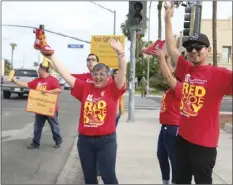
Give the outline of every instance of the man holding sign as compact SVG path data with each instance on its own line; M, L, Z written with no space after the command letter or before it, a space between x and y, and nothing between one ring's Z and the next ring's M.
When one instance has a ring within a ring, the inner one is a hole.
M49 66L45 66L41 64L40 63L38 70L39 78L37 78L30 82L24 82L16 81L14 78L10 78L12 82L19 86L26 87L35 90L42 91L42 93L45 93L58 94L61 92L61 88L58 80L54 77L49 74ZM56 104L55 112L55 116L54 117L43 115L36 113L35 114L34 132L34 136L32 142L28 147L28 149L32 149L39 148L42 130L44 126L46 120L49 122L53 136L53 140L55 141L55 145L54 148L59 148L61 143L62 143L62 139L58 122L58 105Z

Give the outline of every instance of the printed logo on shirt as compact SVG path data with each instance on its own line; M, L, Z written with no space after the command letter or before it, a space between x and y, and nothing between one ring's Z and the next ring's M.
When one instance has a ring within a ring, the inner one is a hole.
M36 90L40 91L47 90L47 83L38 83L37 86Z
M190 79L191 74L187 74L185 78L185 82L183 83L182 90L182 97L180 106L181 114L188 117L193 116L197 116L199 111L204 105L204 99L206 94L206 90L205 87L201 86L204 85L207 81L208 80L194 79Z
M89 94L84 104L84 110L83 114L84 118L84 127L98 127L104 124L104 122L107 112L107 103L101 98L103 97L98 98L94 98L92 97L94 96Z

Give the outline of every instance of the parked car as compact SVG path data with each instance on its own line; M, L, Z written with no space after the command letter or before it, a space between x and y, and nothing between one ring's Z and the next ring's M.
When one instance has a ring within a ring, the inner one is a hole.
M72 88L70 86L66 81L64 85L64 90L70 90Z
M28 88L23 87L19 87L19 86L13 83L8 81L9 77L10 76L3 76L1 80L2 80L1 86L2 86L1 88L3 92L3 98L5 99L9 99L12 93L17 94L19 95L17 96L23 96L24 94L28 94L30 89ZM37 70L25 69L14 69L15 73L14 77L15 79L23 82L27 82L31 81L36 78L38 77L38 75Z

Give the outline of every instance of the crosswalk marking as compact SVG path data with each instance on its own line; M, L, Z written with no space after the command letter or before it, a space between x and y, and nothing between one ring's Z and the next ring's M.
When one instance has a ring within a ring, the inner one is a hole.
M139 96L135 96L135 109L138 110L159 110L160 108L160 101L159 103L151 99L147 98L142 98ZM128 96L124 96L124 109L127 110L128 110L129 104L129 98Z

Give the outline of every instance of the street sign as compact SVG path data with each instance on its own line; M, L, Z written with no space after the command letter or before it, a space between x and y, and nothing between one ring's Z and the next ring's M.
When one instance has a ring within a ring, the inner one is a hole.
M68 48L78 49L83 48L84 48L84 45L82 44L68 44Z
M114 38L119 40L123 46L124 48L125 42L125 36L107 35L96 35L91 37L91 53L92 53L96 54L99 58L100 62L105 64L109 66L111 68L117 69L118 67L118 58L116 53L111 47L109 43L110 38Z

